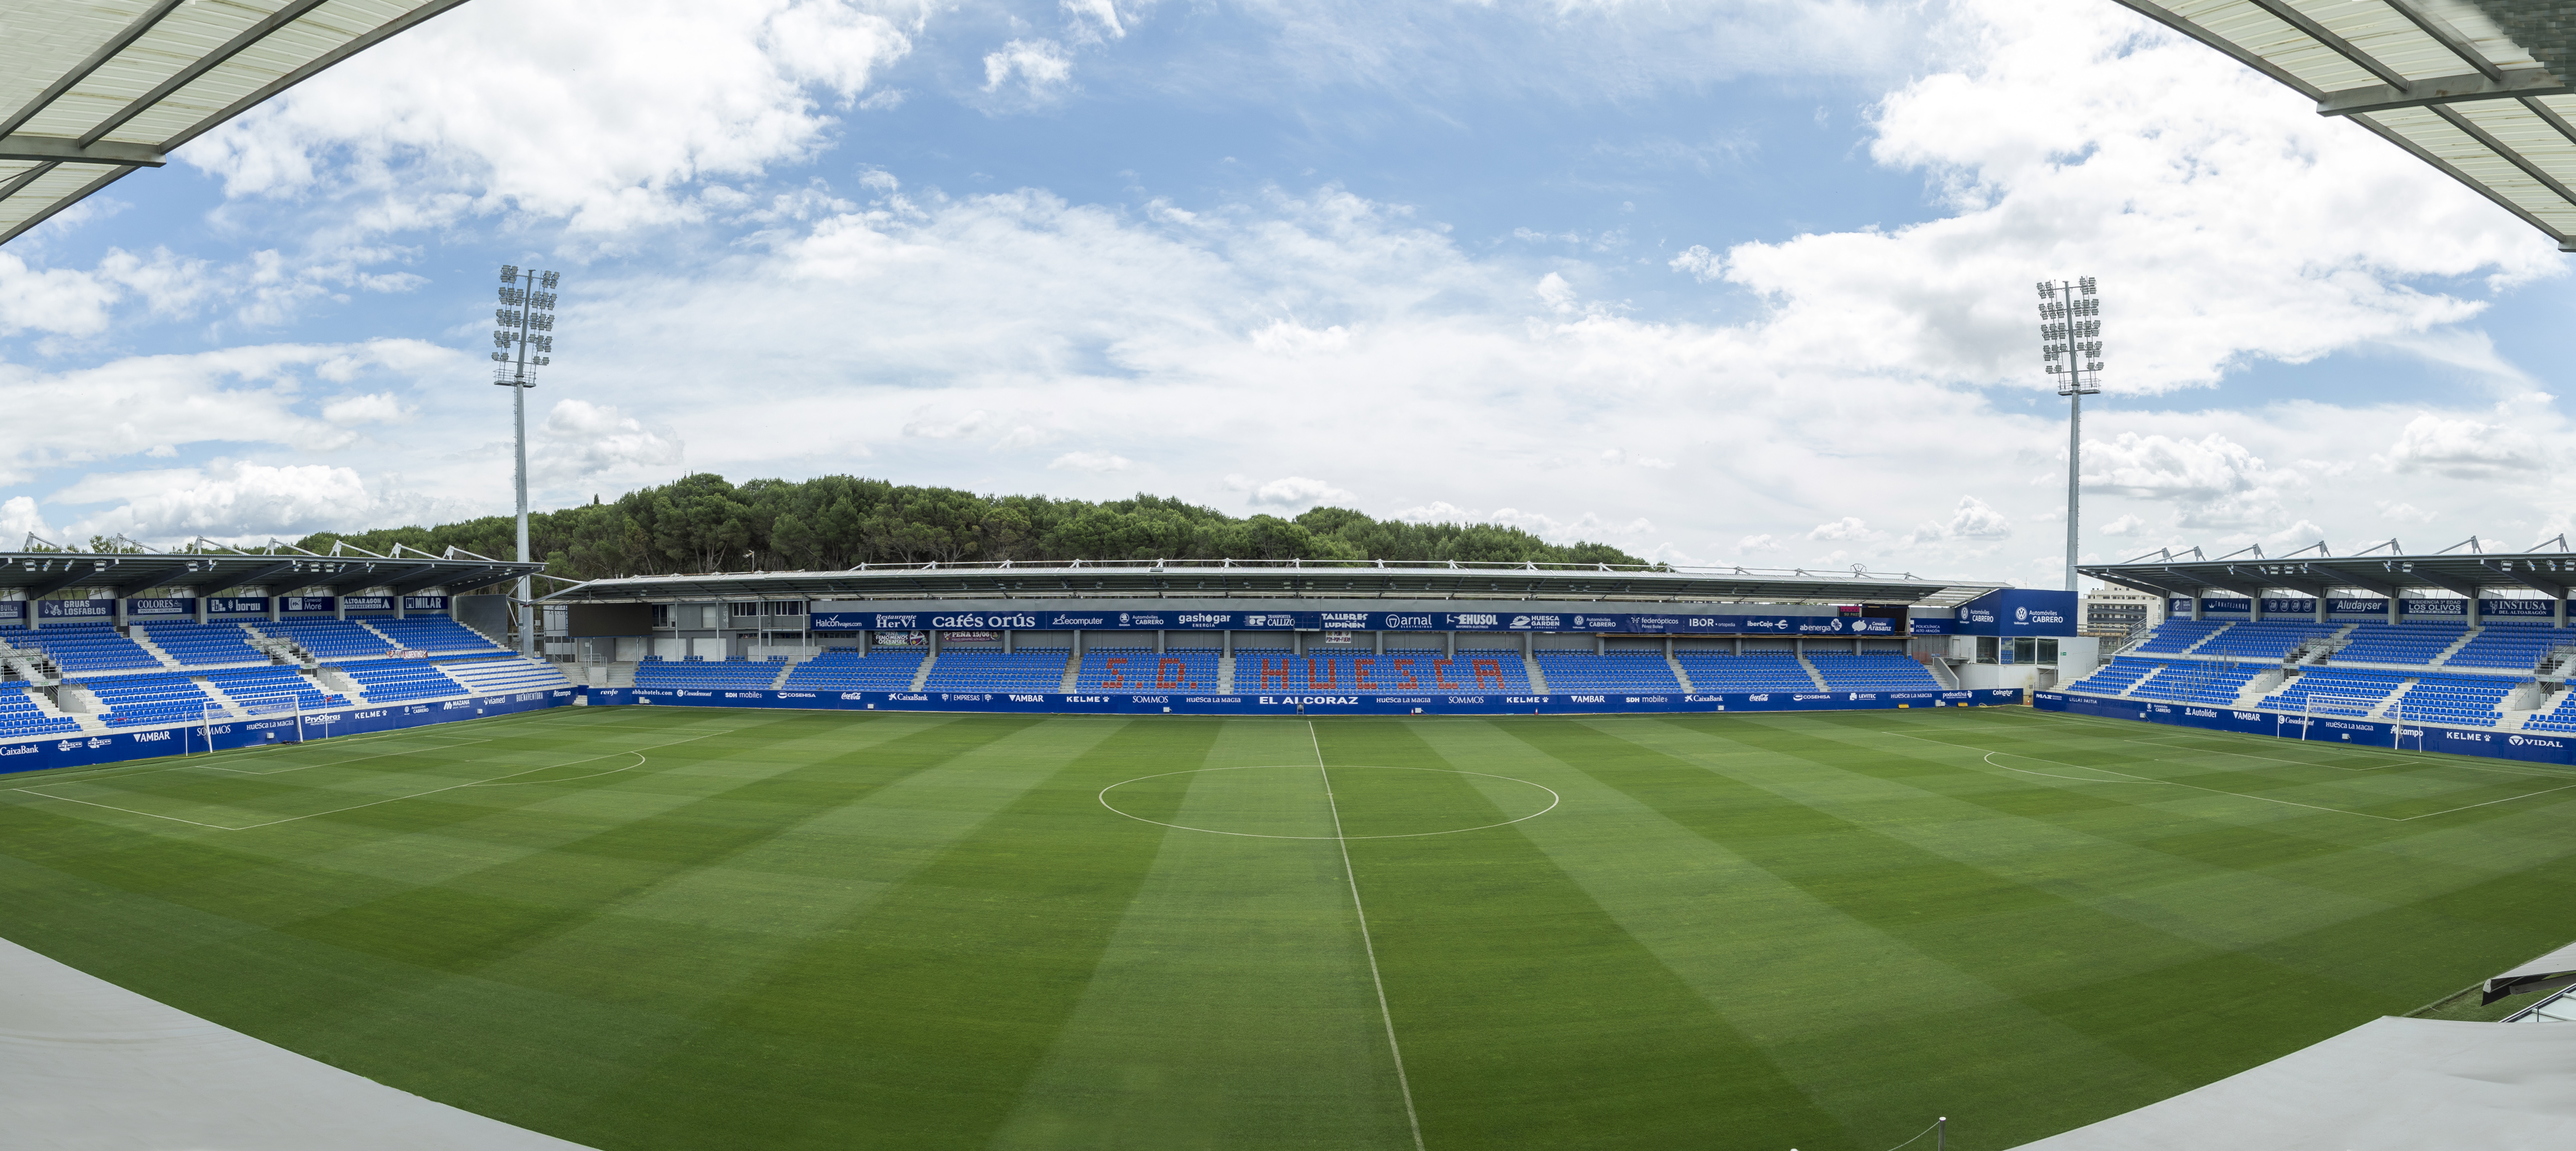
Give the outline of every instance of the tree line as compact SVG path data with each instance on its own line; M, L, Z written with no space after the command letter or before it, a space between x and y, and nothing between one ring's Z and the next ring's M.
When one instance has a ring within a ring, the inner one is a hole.
M531 550L552 575L575 579L753 570L842 570L862 564L1036 562L1080 560L1372 560L1643 564L1637 557L1600 543L1553 544L1521 529L1490 523L1419 524L1377 519L1347 508L1318 507L1291 518L1260 514L1240 518L1173 498L1144 495L1101 503L1027 495L997 496L839 475L796 481L758 478L736 486L719 475L701 473L599 502L530 515ZM445 524L309 535L296 546L326 554L336 542L384 555L398 544L438 555L451 546L498 559L515 556L513 517L491 516Z

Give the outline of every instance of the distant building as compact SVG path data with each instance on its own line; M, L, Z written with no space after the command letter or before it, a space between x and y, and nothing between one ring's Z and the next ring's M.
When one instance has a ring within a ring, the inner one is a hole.
M2162 622L2164 605L2160 597L2125 589L2106 587L2085 594L2082 600L2082 631L2087 634L2124 635L2140 627Z

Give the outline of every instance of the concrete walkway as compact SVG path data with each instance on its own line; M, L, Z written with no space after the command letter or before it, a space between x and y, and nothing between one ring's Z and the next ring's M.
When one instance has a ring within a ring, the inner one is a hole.
M392 1151L472 1148L499 1151L581 1151L581 1147L400 1091L183 1013L6 941L0 941L0 1144L9 1148L137 1151L339 1151L359 1147Z

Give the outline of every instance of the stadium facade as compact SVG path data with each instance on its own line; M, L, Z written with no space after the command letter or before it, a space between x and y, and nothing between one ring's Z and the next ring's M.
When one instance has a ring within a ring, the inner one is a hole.
M0 557L0 770L51 768L396 728L576 703L836 709L1148 714L1509 714L1943 707L2005 702L2092 670L2092 638L2076 636L2073 596L1984 584L1863 573L1478 565L1081 563L644 577L580 583L544 600L548 660L513 655L499 588L536 566L463 555L320 555L282 548L263 553L19 553Z

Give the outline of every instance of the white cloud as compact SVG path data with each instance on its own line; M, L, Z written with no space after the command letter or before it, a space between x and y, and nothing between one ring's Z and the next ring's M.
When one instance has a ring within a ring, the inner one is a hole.
M1831 522L1820 524L1809 531L1806 538L1817 541L1857 541L1875 536L1861 519L1847 516Z
M1707 247L1694 244L1668 262L1668 267L1690 274L1697 280L1704 283L1721 278L1723 271L1723 258L1712 252Z
M13 549L20 545L27 534L49 537L54 533L44 522L37 502L31 497L15 496L0 504L0 545Z
M227 540L277 537L292 538L320 530L384 526L457 510L451 503L404 493L389 477L373 490L355 469L325 465L274 465L219 461L200 471L152 473L146 483L126 484L111 476L94 476L83 482L88 492L153 488L73 529L78 534L125 534L139 539L171 543L201 535Z
M407 421L413 414L390 391L343 397L325 404L322 409L322 417L330 423L345 427L371 423L393 424Z
M1998 540L2007 538L2013 533L2009 520L1985 502L1972 496L1962 496L1952 517L1944 527L1943 533L1946 537L1975 540Z
M1350 501L1352 494L1325 481L1292 475L1250 487L1247 502L1254 505L1269 505L1303 510L1317 505Z
M687 187L709 176L750 176L823 147L832 121L824 99L855 100L878 69L908 53L928 5L887 4L879 12L846 0L560 0L533 6L467 5L370 50L362 66L331 69L179 151L180 159L218 175L231 196L333 196L348 201L354 226L368 231L415 228L508 208L566 220L573 234L598 234L699 217L706 211Z
M2456 478L2471 479L2487 478L2503 472L2530 471L2546 467L2546 462L2532 436L2516 428L2467 418L2449 418L2431 413L2419 414L2404 427L2386 455L2392 469L2402 472L2429 471Z
M1051 469L1084 471L1096 474L1105 474L1128 470L1133 462L1115 454L1095 452L1070 452L1058 456L1047 465Z
M1047 39L1015 39L983 58L986 92L996 92L1015 78L1020 79L1027 97L1038 100L1047 99L1071 83L1072 59L1062 45Z
M1060 0L1060 5L1070 18L1070 23L1078 37L1092 41L1124 39L1126 31L1113 0Z
M655 429L613 407L569 398L557 401L531 439L531 471L555 483L608 479L628 482L665 479L683 463L684 446L679 436L666 429Z
M1773 534L1759 534L1742 537L1737 544L1737 551L1747 553L1777 553L1787 550Z
M2134 514L2123 514L2097 528L2097 534L2116 537L2128 537L2140 534L2148 530L2148 522Z

